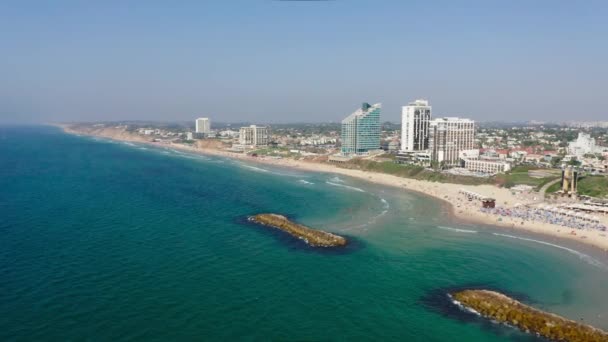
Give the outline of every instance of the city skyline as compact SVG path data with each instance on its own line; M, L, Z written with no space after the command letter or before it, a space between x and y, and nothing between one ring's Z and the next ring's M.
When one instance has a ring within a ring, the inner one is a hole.
M363 1L291 2L184 3L180 6L152 4L139 8L113 3L36 5L9 0L0 4L0 35L5 50L11 52L0 57L3 81L0 85L0 122L36 122L126 120L186 120L200 112L222 122L252 121L272 123L305 122L338 122L361 97L382 103L385 121L399 122L400 106L415 98L430 98L437 115L469 117L477 121L493 121L507 117L513 120L565 121L572 118L571 103L577 102L577 119L591 121L605 118L608 99L602 93L608 74L608 47L600 43L608 32L608 5L602 2L571 3L542 1L533 3L488 4L483 2L412 4L390 1L380 3Z

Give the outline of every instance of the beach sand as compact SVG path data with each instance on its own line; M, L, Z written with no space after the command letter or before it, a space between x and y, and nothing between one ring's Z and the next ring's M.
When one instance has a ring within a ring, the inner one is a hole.
M149 138L114 127L79 127L75 129L68 125L59 125L66 133L89 135L124 141L138 142L163 147L167 147L200 154L218 156L242 160L249 162L258 163L307 171L338 174L364 180L369 182L403 189L407 191L413 191L439 199L448 204L453 215L461 221L527 231L548 236L568 239L598 248L608 253L608 233L597 230L576 230L576 235L571 234L572 228L535 221L524 221L514 218L504 217L483 213L479 210L480 206L478 201L469 202L459 191L462 189L478 193L496 199L496 205L505 208L512 208L516 205L538 204L539 200L533 197L519 195L506 188L501 188L491 185L465 185L433 182L404 178L392 175L352 169L341 168L331 164L311 161L290 159L280 159L264 157L253 157L216 148L204 148L179 144L154 143ZM602 224L608 225L608 217L600 216Z

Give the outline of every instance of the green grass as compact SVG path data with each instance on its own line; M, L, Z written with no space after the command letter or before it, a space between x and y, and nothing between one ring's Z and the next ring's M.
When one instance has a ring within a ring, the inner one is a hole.
M579 178L578 182L577 189L578 194L583 195L600 198L608 196L608 177L604 176L587 176ZM554 193L562 189L560 183L558 183L551 186L547 189L547 193Z
M484 178L446 174L428 170L421 166L402 164L398 164L391 161L378 162L370 160L359 159L355 159L343 164L337 164L339 167L369 171L389 174L405 178L410 178L435 182L453 183L469 185L486 184L494 182L491 178Z
M557 173L553 176L538 178L530 177L527 171L537 169L536 167L528 166L516 166L509 172L504 174L500 174L496 176L496 184L505 186L506 187L510 187L521 184L525 185L534 186L538 190L544 185L549 182L561 176Z
M580 178L577 186L579 194L599 198L604 197L608 195L608 177L604 176L588 176L583 178Z
M551 185L546 191L546 193L554 193L560 190L561 189L561 185L558 181L558 183Z

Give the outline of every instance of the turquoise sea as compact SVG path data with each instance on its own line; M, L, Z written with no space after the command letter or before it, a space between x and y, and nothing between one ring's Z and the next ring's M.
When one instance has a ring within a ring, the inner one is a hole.
M605 254L563 241L451 221L443 204L433 199L340 176L273 168L214 157L199 156L167 149L65 134L55 127L0 127L0 340L97 340L102 341L177 340L396 341L494 341L537 340L508 327L489 323L455 309L445 294L448 289L471 286L492 288L511 293L540 308L608 329L608 261ZM279 212L307 225L346 235L354 242L344 250L315 250L276 231L246 223L246 216L261 212Z

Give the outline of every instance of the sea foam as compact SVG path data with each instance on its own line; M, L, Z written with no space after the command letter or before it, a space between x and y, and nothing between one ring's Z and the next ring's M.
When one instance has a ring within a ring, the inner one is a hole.
M355 187L347 185L337 183L329 181L326 181L326 185L327 184L334 186L340 187L355 191L362 192L366 192L365 190Z
M608 271L608 266L600 261L588 255L567 247L539 240L538 240L505 234L497 233L493 233L493 235L531 242L553 247L564 250L568 251L568 252L577 256L582 260L586 262L591 265L598 267L604 270Z
M438 226L436 227L443 230L447 230L462 233L478 233L478 231L472 230L462 229L450 227L442 226Z

